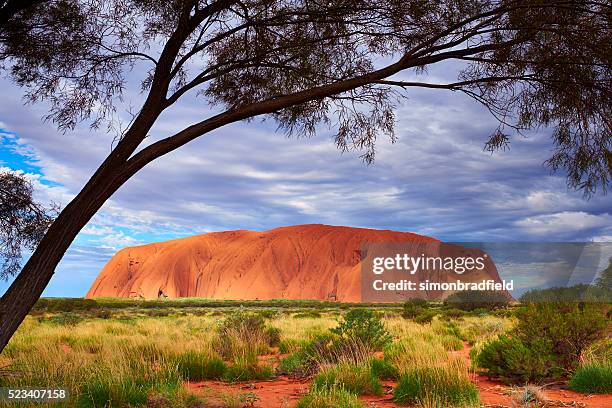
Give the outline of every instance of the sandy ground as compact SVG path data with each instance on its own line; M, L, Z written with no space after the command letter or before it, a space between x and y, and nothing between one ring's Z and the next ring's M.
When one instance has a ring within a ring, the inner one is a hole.
M251 392L257 395L259 399L253 407L264 408L292 408L304 393L308 391L309 381L301 381L282 376L273 380L230 384L218 381L208 381L186 384L189 389L197 393L207 396L214 408L216 400L219 407L223 407L222 400L215 397L225 392L244 393ZM588 408L612 408L612 394L598 395L584 395L563 388L558 384L552 384L544 387L541 392L546 400L545 408L560 408L565 407ZM479 389L482 405L487 408L521 408L512 405L511 387L477 374L474 374L472 379ZM378 408L401 407L392 401L392 390L395 385L391 380L383 382L385 394L379 397L371 396L361 397L368 408ZM465 349L454 353L464 356L469 362L469 348L466 343ZM278 356L266 356L262 359L277 360Z

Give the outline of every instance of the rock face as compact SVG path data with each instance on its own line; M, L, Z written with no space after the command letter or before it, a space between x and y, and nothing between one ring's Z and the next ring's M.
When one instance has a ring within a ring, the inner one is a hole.
M122 249L105 266L86 295L87 298L104 297L143 297L148 299L162 297L198 297L216 299L316 299L361 302L361 269L360 248L363 243L402 243L419 246L438 243L435 239L411 233L320 225L300 225L259 232L243 230L211 233L175 240ZM492 279L500 281L496 271L489 270L487 275Z

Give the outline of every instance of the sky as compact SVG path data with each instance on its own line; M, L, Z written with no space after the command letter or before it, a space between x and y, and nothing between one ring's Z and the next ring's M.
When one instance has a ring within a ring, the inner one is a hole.
M496 122L481 105L461 94L438 90L410 89L397 109L396 144L379 139L375 164L365 165L357 152L342 153L333 144L333 129L321 129L315 138L287 138L270 119L238 123L213 132L150 164L122 187L81 232L62 261L43 296L83 296L101 268L119 248L214 231L243 229L264 230L293 224L318 223L414 232L451 242L578 241L612 241L612 196L599 194L586 201L580 192L567 190L564 174L552 174L542 165L552 152L549 128L513 138L510 149L492 154L483 150L487 137L496 127ZM53 123L43 121L48 108L44 103L23 105L23 90L2 77L0 108L0 169L23 172L34 182L36 198L45 203L53 202L65 206L111 150L114 135L82 125L66 133L59 132ZM161 117L151 133L151 142L212 114L206 101L189 96ZM145 98L136 91L126 92L126 106L137 106ZM444 78L448 73L442 68L428 73L434 79ZM10 282L0 281L0 295Z

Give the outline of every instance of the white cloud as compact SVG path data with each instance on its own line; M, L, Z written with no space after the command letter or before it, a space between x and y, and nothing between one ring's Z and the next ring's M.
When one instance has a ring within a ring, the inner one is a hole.
M606 227L612 225L612 218L609 214L595 215L580 211L574 212L567 211L556 213L530 217L517 221L515 224L530 234L543 235L549 235L549 239L555 239L554 235L559 234L563 235L574 232L588 230L595 228Z

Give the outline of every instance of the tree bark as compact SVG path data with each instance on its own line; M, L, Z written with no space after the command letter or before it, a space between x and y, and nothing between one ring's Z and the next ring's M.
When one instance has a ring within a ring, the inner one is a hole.
M105 160L74 199L61 211L21 271L0 300L0 353L41 295L52 277L58 264L77 235L103 205L135 172L126 172L124 168L128 159L142 141L161 111L153 108L159 100L149 98L140 114L122 140Z

